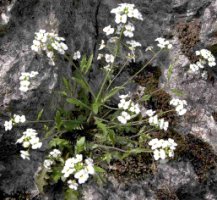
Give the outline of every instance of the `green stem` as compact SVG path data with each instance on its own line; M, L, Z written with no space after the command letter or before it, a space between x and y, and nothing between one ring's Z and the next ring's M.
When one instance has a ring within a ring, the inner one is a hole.
M158 55L161 51L161 50L157 52L145 65L132 76L122 85L119 87L124 87L126 85L132 80L141 72L145 69L144 68L148 66Z

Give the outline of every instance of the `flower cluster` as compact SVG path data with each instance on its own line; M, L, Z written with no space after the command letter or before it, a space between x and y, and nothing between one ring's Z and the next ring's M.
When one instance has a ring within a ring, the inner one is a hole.
M152 139L148 144L150 145L152 150L153 150L154 158L156 160L162 159L163 160L169 157L174 157L174 150L176 149L177 143L174 142L174 140L169 138L168 140L159 139L155 138L156 139Z
M80 51L76 51L73 56L73 59L76 60L80 59L81 58L81 54Z
M57 34L50 32L52 33L48 33L44 30L40 30L39 32L35 33L35 39L33 40L33 44L31 47L32 50L38 53L40 53L43 51L45 51L47 56L49 59L49 64L51 65L55 65L55 53L60 53L58 54L64 55L66 50L68 50L68 46L64 43L65 39L63 37L59 37Z
M186 100L182 100L174 98L170 101L170 105L176 106L175 107L175 109L179 116L180 115L184 115L187 111L187 109L185 108L187 105L187 104Z
M48 156L48 159L44 160L44 164L43 162L45 168L49 170L51 170L51 167L54 163L55 165L55 160L56 160L61 157L61 152L57 149L55 149L51 151Z
M30 128L28 129L24 132L23 131L23 135L22 137L18 139L16 143L20 143L24 148L28 148L32 147L30 148L35 149L41 148L42 144L40 141L39 137L37 137L38 133L37 134L36 130ZM20 151L21 155L22 158L25 159L29 159L29 154L28 150L26 151Z
M167 130L169 126L169 122L164 120L163 118L159 119L158 120L158 115L155 114L155 111L154 111L150 109L151 110L147 110L146 113L149 117L149 124L159 127L161 130L167 131Z
M117 25L117 28L113 28L111 25L106 26L103 30L107 36L114 34L120 35L123 34L125 37L132 38L134 36L135 26L128 19L138 19L138 20L143 20L142 14L136 9L134 4L121 3L118 7L111 10L111 12L112 14L115 14L115 21ZM140 47L142 45L138 42L131 40L131 41L128 41L126 43L127 44L126 46L128 46L129 45L129 49L131 50L131 53L128 54L128 58L135 61L135 52L136 47ZM105 41L103 39L100 45L99 50L101 50L105 48ZM111 43L114 43L115 41L117 41L117 37L112 37L107 41ZM96 59L100 60L104 55L100 53ZM106 61L107 63L113 63L114 61L113 60L115 59L111 59L113 62L111 62L109 61L110 59L106 59ZM112 69L109 68L109 71L111 71ZM108 69L108 66L106 66L106 69Z
M118 7L111 10L111 13L114 14L115 14L115 22L118 24L123 23L123 24L127 23L128 18L134 18L139 20L143 20L142 14L137 10L139 9L136 9L134 4L122 3L118 5Z
M69 158L65 161L65 163L64 167L62 171L63 176L62 179L65 180L68 178L70 179L67 181L69 188L74 189L72 190L77 190L78 184L82 184L86 182L88 180L89 176L89 175L93 175L95 173L93 161L91 158L86 158L88 159L83 160L83 155L79 154L78 153L75 157ZM72 176L73 174L74 178L72 180Z
M19 78L20 82L20 86L19 90L22 92L27 92L29 89L30 83L30 79L33 78L38 75L38 72L36 71L32 71L29 73L30 72L25 72L21 73L21 76Z
M139 104L135 104L131 99L127 100L128 97L129 99L129 95L122 95L118 96L120 97L120 104L119 102L118 106L120 109L125 110L121 112L121 115L117 117L118 121L120 121L122 124L126 124L128 120L132 119L134 117L140 113L140 109Z
M18 115L14 114L12 118L8 121L5 121L4 125L5 129L5 131L11 130L13 127L13 125L21 123L24 123L26 121L26 117L23 115L19 116L21 115Z
M158 38L154 40L158 42L157 46L161 48L161 49L168 48L166 49L171 49L172 48L172 44L168 43L170 42L164 38Z
M200 69L204 69L206 64L210 67L212 67L216 65L216 61L215 58L209 50L205 49L201 49L200 51L196 51L196 55L199 56L199 61L198 61L194 64L190 64L190 70L195 73L198 73Z

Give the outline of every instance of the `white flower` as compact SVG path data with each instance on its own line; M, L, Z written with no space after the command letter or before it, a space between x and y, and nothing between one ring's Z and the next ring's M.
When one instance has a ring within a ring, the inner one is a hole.
M166 159L168 157L173 157L174 155L174 150L175 150L177 145L174 141L174 140L170 138L167 140L160 139L159 141L156 137L155 139L152 139L148 144L150 145L152 150L154 150L153 153L154 159L157 160L161 159L162 160Z
M20 151L21 155L20 156L24 159L30 160L30 155L28 151L24 151L22 150Z
M68 180L67 182L70 189L75 190L79 189L78 188L78 183L77 185L76 181L72 180Z
M193 72L197 72L199 70L199 66L196 64L190 64L190 70Z
M114 33L114 28L111 28L111 25L108 26L103 29L103 32L107 33L106 34L106 35L110 35Z
M8 131L12 129L13 128L13 124L12 120L8 121L5 121L4 125L5 129L5 131Z
M121 99L125 99L130 96L129 95L129 94L125 94L127 95L120 95L119 98Z
M19 115L14 114L14 122L17 123L23 123L27 120L26 119L24 115L19 116Z
M158 38L154 41L157 41L159 43L156 45L162 49L167 48L167 49L171 49L172 48L172 44L168 43L170 42L164 38Z
M101 60L102 59L104 55L103 54L98 54L97 59L97 60Z
M78 179L78 183L81 184L85 183L88 179L89 177L88 172L84 169L81 170L75 173L74 177L77 179Z
M140 112L139 104L136 104L132 103L129 109L129 111L130 111L136 114L139 114Z
M65 51L68 50L68 46L64 43L63 42L65 39L61 37L54 33L48 33L44 30L40 30L40 31L35 33L35 37L33 41L33 46L32 44L31 49L37 53L42 53L40 52L45 51L49 59L49 64L54 65L55 65L54 58L54 53L65 54Z
M76 60L80 59L81 57L80 51L76 51L73 56L73 59Z
M76 171L74 167L75 167L75 165L74 158L68 158L66 161L63 169L62 172L63 173L65 178L67 178L68 177Z
M134 4L122 3L118 5L118 7L111 10L111 13L114 14L115 14L115 21L117 24L122 23L123 23L123 24L127 22L127 18L129 17L130 18L134 18L139 20L143 20L142 14L136 9L135 10L135 6Z
M158 116L156 114L155 116L151 116L149 119L149 123L151 124L158 125Z
M52 150L49 154L49 157L53 158L57 158L61 156L61 152L57 149Z
M169 124L166 120L165 122L164 119L160 119L159 122L159 128L165 130L165 132L168 128Z
M188 110L184 107L188 104L187 103L185 100L181 100L173 98L170 102L170 105L176 106L175 107L176 112L180 115L184 115L187 111Z
M53 160L47 159L43 161L45 162L43 164L45 168L50 170L51 169L51 165L55 162Z
M132 38L134 35L134 33L133 33L135 30L135 28L133 24L132 23L128 23L125 27L125 29L123 33L126 37Z
M107 63L113 63L114 61L114 56L111 54L105 54L105 59Z
M146 111L146 114L150 117L152 117L155 113L156 112L151 109L150 109Z
M131 100L127 101L123 98L124 99L121 99L119 104L118 105L119 108L126 110L128 109L132 101Z
M135 41L136 40L133 40L125 42L130 45L129 48L130 50L134 51L136 47L141 47L141 44L140 43Z
M117 117L118 121L119 121L123 124L126 124L129 119L130 121L131 117L127 112L123 111L122 113L121 111L121 115Z
M126 14L122 15L118 14L115 16L115 22L118 24L123 23L124 25L127 21L127 15Z
M101 50L105 48L105 42L106 41L102 40L100 45L99 50Z

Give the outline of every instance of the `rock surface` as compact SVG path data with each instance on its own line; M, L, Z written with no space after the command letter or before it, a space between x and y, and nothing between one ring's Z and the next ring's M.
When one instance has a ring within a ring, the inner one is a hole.
M61 86L58 82L63 75L67 77L72 73L70 67L66 65L65 60L60 60L55 67L49 66L47 60L34 54L30 48L35 32L40 29L55 30L62 36L66 38L66 42L72 52L78 50L85 54L93 51L97 55L97 45L104 36L101 30L107 25L113 23L113 17L109 11L122 1L116 0L14 0L3 0L0 6L0 111L2 115L1 119L0 142L0 199L18 194L29 193L32 200L39 194L34 183L34 175L41 163L44 155L45 148L33 154L31 162L19 159L19 147L14 143L20 135L18 128L11 132L4 132L3 122L8 119L10 113L24 113L28 119L34 119L36 115L42 108L46 108L44 119L52 119L54 108L62 100L56 97L55 93ZM136 0L132 1L126 0L125 2L134 3L143 14L144 21L137 24L135 38L142 43L143 47L138 53L138 62L147 59L145 52L146 47L154 43L155 38L162 36L170 39L174 46L174 50L167 55L161 56L155 64L157 66L162 65L162 74L160 86L169 92L171 88L177 88L185 92L185 98L190 104L188 115L180 121L181 125L176 129L184 135L191 134L212 146L214 152L213 157L217 152L217 110L216 69L209 70L211 75L210 80L203 80L186 73L189 64L194 61L194 51L202 47L209 48L216 56L217 52L216 18L217 6L217 0ZM132 183L120 183L111 176L107 185L103 188L99 188L93 184L86 186L83 193L83 199L103 200L107 199L116 200L123 199L138 200L145 199L149 200L160 199L203 200L217 200L217 192L215 188L217 182L216 169L210 168L206 180L200 181L196 168L192 162L192 156L187 159L182 159L167 163L158 165L156 174L143 180L132 180ZM26 95L21 94L18 89L19 85L18 77L22 71L39 70L40 74L33 83L32 90ZM174 66L174 71L170 85L166 85L165 78L169 61L173 60L177 56ZM40 199L63 199L58 193L52 195ZM165 192L166 198L162 198Z

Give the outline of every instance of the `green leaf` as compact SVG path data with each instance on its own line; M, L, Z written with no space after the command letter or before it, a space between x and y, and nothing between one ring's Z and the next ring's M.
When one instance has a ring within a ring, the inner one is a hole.
M174 65L172 64L170 64L168 69L167 76L168 82L169 80L170 82L171 76L173 72Z
M91 88L87 81L86 81L84 76L77 70L76 70L73 77L71 78L79 85L87 92L89 92L93 95L92 89Z
M37 186L40 193L43 193L43 189L45 185L46 186L48 183L47 184L47 179L49 179L49 176L47 174L47 170L46 168L42 168L42 169L38 174L35 179L35 182Z
M77 140L75 148L76 153L78 154L82 152L86 149L86 146L85 141L86 141L85 137L82 137L78 140Z
M109 91L108 94L107 93L103 99L103 102L106 102L108 100L122 89L124 89L124 87L115 87Z
M85 69L85 73L84 71L85 75L89 70L92 64L93 59L93 55L92 53L87 62L87 64Z
M67 79L63 77L63 82L65 87L67 91L71 91L71 86L68 80Z
M69 121L63 122L63 124L64 128L68 131L79 130L83 130L83 124L82 126L83 120L71 120Z
M171 92L178 96L183 96L184 95L183 91L179 90L180 89L173 88L172 90L171 88Z
M57 111L55 117L55 125L58 131L59 129L60 131L62 124L61 114L60 111Z
M96 173L106 173L106 172L103 168L96 166L94 166L94 169Z
M108 135L109 141L111 141L112 145L115 145L115 134L113 130L109 130L109 134Z
M106 125L99 120L100 119L95 118L95 124L96 124L98 129L100 129L103 133L105 135L109 134L108 133L108 129Z
M71 146L69 141L64 139L57 138L53 138L49 143L49 147L51 148L62 147L67 147L67 148Z
M92 64L93 59L93 55L92 53L88 60L87 59L86 55L83 56L81 61L80 64L80 68L82 73L86 74L90 69Z
M91 110L91 108L87 105L81 101L75 98L69 98L68 97L67 102L73 104L82 108L85 108Z
M40 120L43 113L44 109L43 109L38 113L36 121L39 121Z
M85 67L87 63L87 58L85 54L84 56L83 54L82 59L80 63L80 66L81 72L84 72Z
M94 102L92 105L92 110L94 114L98 114L99 109L100 105L98 102Z
M151 96L152 95L144 95L142 98L143 101L147 101L150 100Z
M105 160L109 165L112 159L112 154L109 152L108 152L104 154L103 159L104 160Z
M67 189L65 192L64 196L64 200L78 200L79 194L78 192L71 189Z
M56 183L60 180L62 175L61 171L62 167L53 167L52 170L51 178L52 178L55 183Z

